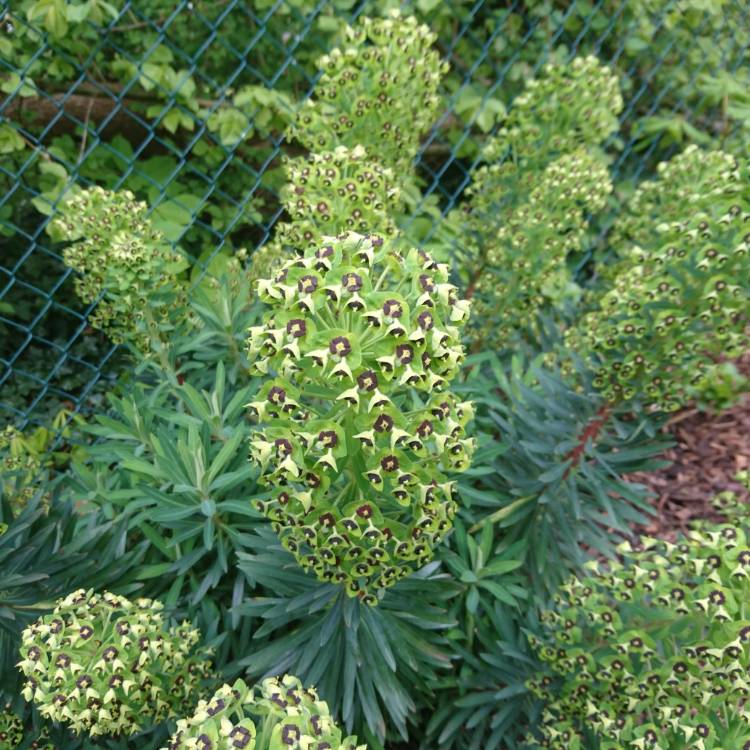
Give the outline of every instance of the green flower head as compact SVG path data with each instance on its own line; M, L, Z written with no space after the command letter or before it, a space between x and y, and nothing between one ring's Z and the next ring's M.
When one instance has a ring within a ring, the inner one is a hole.
M455 287L448 282L448 269L420 250L400 247L398 241L351 233L324 239L322 244L283 266L275 278L259 282L259 296L271 307L263 325L250 329L249 352L255 371L268 379L251 407L265 427L252 438L251 457L262 469L262 480L270 489L272 499L258 503L272 522L283 543L305 568L314 570L320 579L345 584L349 593L375 604L374 590L385 588L431 557L433 548L448 531L455 508L453 484L442 473L465 470L469 464L474 442L464 432L473 412L471 404L461 402L447 389L465 357L459 334L469 315L469 303L458 298Z
M359 145L351 149L342 145L329 152L311 154L307 157L287 160L285 165L289 182L282 192L282 198L292 221L278 225L275 241L296 248L318 246L323 236L335 235L345 231L367 232L376 229L384 236L393 236L397 230L391 218L400 201L400 191L395 182L392 170L381 166L368 156L364 148Z
M739 168L732 158L718 153L708 159L699 151L691 149L689 154L677 157L678 165L661 168L662 178L656 182L668 194L674 190L668 175L686 170L687 162L722 164L722 174L717 183L722 186L705 201L683 201L679 220L661 223L653 216L649 232L635 222L622 231L639 239L641 243L628 248L610 274L610 287L597 302L597 307L566 333L566 346L590 358L596 372L594 386L611 402L638 400L666 412L681 408L710 375L711 367L720 355L739 356L747 345L746 327L750 306L750 237L747 230L750 219L748 168ZM637 195L637 205L659 206L654 197L646 202L645 195L655 196L655 187L644 187Z
M115 343L131 342L142 351L149 350L149 337L146 331L147 325L167 319L184 306L184 294L176 277L187 265L186 261L151 224L145 203L136 200L130 191L112 192L98 186L85 190L78 190L60 206L59 212L50 224L49 232L55 239L72 242L63 252L64 263L81 274L75 280L76 293L85 304L99 303L88 319L93 326L106 332Z
M370 156L377 157L382 164L399 171L408 169L417 152L421 135L433 122L440 103L437 89L448 67L431 48L436 35L413 17L402 17L398 11L392 11L385 19L362 18L355 27L346 27L345 44L320 58L318 66L322 74L316 86L313 99L306 100L288 134L312 152L330 151L340 144L352 148L361 144Z
M286 675L281 678L268 678L254 688L249 688L240 679L232 685L223 684L209 701L201 700L191 718L178 720L176 731L164 750L367 750L365 745L358 746L356 737L344 737L331 716L327 704L319 699L314 689L304 687L296 677Z
M594 56L574 58L570 63L545 65L539 76L529 81L521 94L513 100L513 106L499 133L486 146L483 155L486 161L495 161L505 156L510 148L516 157L539 159L573 150L579 146L596 146L619 129L618 114L624 107L617 76Z
M34 702L43 716L68 725L75 733L88 732L91 736L133 734L148 724L159 722L191 708L198 696L201 678L208 676L209 664L204 654L195 653L200 634L186 622L178 627L167 627L160 602L148 599L130 600L107 592L99 594L81 589L60 600L52 614L43 616L23 631L22 638L20 669L27 679L22 692L27 701Z

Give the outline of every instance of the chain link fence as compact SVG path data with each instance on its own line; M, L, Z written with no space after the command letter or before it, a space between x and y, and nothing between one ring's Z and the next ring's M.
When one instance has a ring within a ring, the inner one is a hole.
M656 163L690 141L744 149L750 109L747 80L750 38L750 6L743 0L612 0L499 2L492 0L353 1L123 0L16 0L0 10L0 422L42 423L61 408L77 411L97 405L122 366L121 352L87 325L88 310L75 299L70 271L44 230L59 201L72 184L127 188L146 201L168 237L192 257L195 279L210 271L217 255L244 247L251 251L267 240L282 212L276 195L283 182L280 154L300 152L282 137L291 112L315 91L317 57L332 47L343 24L396 7L415 14L437 32L439 50L452 67L444 86L444 110L423 140L417 162L423 190L417 213L428 241L435 222L459 201L484 140L495 131L513 97L546 61L593 53L612 66L621 78L625 102L621 132L611 144L615 177L625 186L650 174Z

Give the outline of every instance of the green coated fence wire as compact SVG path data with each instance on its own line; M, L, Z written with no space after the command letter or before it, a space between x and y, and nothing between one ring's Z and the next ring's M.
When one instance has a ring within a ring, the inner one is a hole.
M96 405L118 374L122 353L86 323L89 310L74 298L71 275L44 229L59 202L73 184L131 189L148 203L173 242L190 255L197 282L219 253L260 247L269 237L282 213L276 194L283 183L279 157L294 145L285 143L282 134L289 117L315 89L316 59L334 45L342 25L398 6L431 26L438 35L438 49L452 68L445 82L443 111L423 141L417 160L423 191L415 217L446 215L460 200L485 139L495 131L512 99L545 62L593 53L619 73L625 102L619 134L610 144L614 177L624 186L649 176L657 164L691 141L746 148L750 118L750 5L743 0L527 0L520 2L489 0L255 0L14 0L0 4L0 423L39 424L64 407L74 413ZM577 269L585 269L593 249L576 259ZM437 224L423 231L428 242Z

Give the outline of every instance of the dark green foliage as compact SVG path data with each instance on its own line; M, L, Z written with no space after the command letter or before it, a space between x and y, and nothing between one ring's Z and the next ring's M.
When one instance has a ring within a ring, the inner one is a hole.
M321 695L345 726L374 747L380 747L386 737L405 740L417 706L431 696L430 682L452 662L445 633L453 623L447 608L457 591L455 584L432 563L390 588L376 609L351 598L337 585L318 582L313 575L303 573L292 556L283 549L270 529L261 529L252 541L253 552L239 554L239 567L252 587L262 590L235 609L239 615L254 617L262 624L254 631L247 658L242 661L250 676L294 672L306 683L316 683Z
M590 389L579 391L554 371L538 367L515 366L513 372L506 375L495 356L489 353L472 357L473 368L461 392L476 403L476 438L480 447L473 467L458 487L466 508L461 515L479 525L492 524L506 546L517 544L514 555L524 561L524 569L536 593L552 592L570 568L579 566L590 556L586 548L611 555L613 535L627 535L630 523L643 521L649 508L645 489L622 479L627 473L659 466L655 458L665 445L656 435L655 424L643 416L619 414L597 398Z

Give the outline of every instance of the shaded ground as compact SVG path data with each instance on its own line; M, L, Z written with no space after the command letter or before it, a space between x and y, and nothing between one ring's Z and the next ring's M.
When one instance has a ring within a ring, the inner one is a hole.
M733 479L737 472L750 467L750 393L740 403L719 414L712 414L695 410L687 410L676 415L665 428L676 442L675 447L662 454L672 465L654 472L642 472L630 475L631 479L648 486L655 496L654 501L657 512L654 521L640 530L650 535L671 539L678 533L687 531L690 520L701 518L721 519L712 509L711 498L723 490L733 490L746 501L750 502L750 493Z

